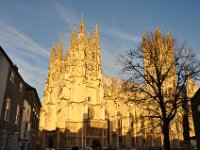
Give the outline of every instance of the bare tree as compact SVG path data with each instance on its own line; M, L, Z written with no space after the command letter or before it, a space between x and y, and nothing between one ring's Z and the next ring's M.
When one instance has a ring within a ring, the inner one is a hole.
M161 123L158 123L161 127L164 138L164 146L166 150L170 150L170 133L169 135L171 121L174 119L177 113L182 106L184 100L183 96L183 92L185 88L186 83L189 79L193 79L198 80L200 73L200 62L192 52L191 49L187 48L186 44L178 44L177 40L173 39L170 33L165 34L167 35L162 35L159 28L154 32L150 32L143 34L142 41L141 45L136 49L132 49L123 53L119 55L117 60L122 67L122 72L125 73L128 78L126 86L126 89L131 91L133 93L131 97L129 97L129 102L134 103L141 107L149 113L143 117L149 118Z

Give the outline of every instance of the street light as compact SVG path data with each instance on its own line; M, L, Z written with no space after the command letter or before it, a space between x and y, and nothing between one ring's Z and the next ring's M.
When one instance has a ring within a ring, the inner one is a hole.
M116 133L117 139L116 138L117 142L117 150L119 150L119 131L118 118L119 120L118 111L118 103L116 101L116 127L117 125L116 129Z

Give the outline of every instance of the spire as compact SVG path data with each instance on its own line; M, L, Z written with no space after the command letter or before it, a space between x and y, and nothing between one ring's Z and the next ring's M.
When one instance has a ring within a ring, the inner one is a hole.
M82 13L82 18L80 26L80 32L84 32L84 18Z
M84 39L84 18L82 14L82 19L80 25L79 34L78 35L78 39Z
M58 57L61 57L62 55L62 36L61 36L58 43Z
M76 45L76 27L77 26L73 25L72 34L71 35L70 48L73 49Z
M95 43L98 48L100 47L99 38L98 24L96 24L94 32L94 39Z

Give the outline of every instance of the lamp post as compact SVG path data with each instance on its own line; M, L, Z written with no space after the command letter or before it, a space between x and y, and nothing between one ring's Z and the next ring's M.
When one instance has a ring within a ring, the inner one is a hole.
M117 125L116 129L116 133L117 139L116 137L117 142L116 140L117 144L117 150L119 150L119 131L118 118L119 120L118 111L118 103L116 103L116 127Z

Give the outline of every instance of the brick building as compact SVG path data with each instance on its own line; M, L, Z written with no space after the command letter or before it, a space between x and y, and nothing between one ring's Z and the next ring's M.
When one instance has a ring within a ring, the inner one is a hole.
M23 147L22 142L22 131L26 130L28 131L23 133L23 137L25 134L27 143L31 142L29 137L33 136L32 135L31 128L32 130L31 123L33 122L37 122L39 121L38 117L37 119L32 119L33 114L35 109L37 108L34 107L38 107L37 110L39 110L40 106L40 102L38 96L37 97L37 92L33 87L32 90L34 96L28 96L29 92L27 89L28 84L24 81L18 70L17 66L13 64L13 63L1 46L0 47L0 102L0 149L4 150L5 149L14 149L12 150L20 149ZM24 111L29 111L29 115L25 115ZM28 122L28 124L24 124L24 120Z

